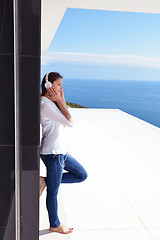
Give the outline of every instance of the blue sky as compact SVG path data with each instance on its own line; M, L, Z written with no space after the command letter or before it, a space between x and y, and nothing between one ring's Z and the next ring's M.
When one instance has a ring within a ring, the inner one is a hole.
M126 80L145 80L160 81L160 14L120 12L94 10L72 9L67 9L66 13L46 54L42 58L42 77L46 72L53 71L59 71L65 78L80 79L93 79Z

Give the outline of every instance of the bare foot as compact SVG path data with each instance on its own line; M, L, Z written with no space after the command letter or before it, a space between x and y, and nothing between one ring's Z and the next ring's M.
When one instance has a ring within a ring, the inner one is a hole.
M46 186L46 183L44 177L41 177L40 175L40 184L39 197L40 197L43 191Z
M73 232L73 228L70 228L61 224L61 225L56 228L51 228L50 226L49 230L53 232L57 232L63 234L68 234Z

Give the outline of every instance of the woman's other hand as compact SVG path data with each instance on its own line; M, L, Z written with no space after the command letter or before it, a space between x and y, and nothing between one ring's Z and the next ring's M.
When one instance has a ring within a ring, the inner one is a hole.
M60 93L61 99L62 99L64 103L66 103L65 100L64 96L63 87L61 87L61 92Z

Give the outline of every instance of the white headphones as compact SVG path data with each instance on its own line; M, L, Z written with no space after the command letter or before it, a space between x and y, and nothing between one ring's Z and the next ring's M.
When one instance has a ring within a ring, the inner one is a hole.
M45 84L45 88L51 88L52 87L52 83L49 81L48 80L49 73L47 73L45 77L45 82L46 80Z

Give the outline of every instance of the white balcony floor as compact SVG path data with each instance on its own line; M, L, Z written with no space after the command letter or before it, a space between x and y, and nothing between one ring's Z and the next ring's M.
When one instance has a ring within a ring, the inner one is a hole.
M73 234L67 235L63 235L56 233L52 233L48 230L49 226L47 211L45 205L46 191L44 191L40 199L40 240L57 240L61 239L80 240L99 240L160 240L160 129L156 127L119 110L105 109L69 109L72 115L75 123L73 128L67 128L68 134L69 152L84 166L88 173L88 179L82 183L70 184L61 184L59 196L59 216L62 223L74 228ZM45 176L45 167L41 160L40 174Z

